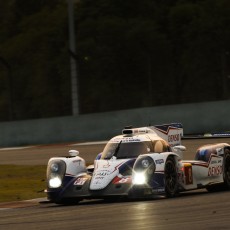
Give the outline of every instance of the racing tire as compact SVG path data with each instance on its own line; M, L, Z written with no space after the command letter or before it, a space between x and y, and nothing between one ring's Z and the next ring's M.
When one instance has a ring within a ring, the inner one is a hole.
M228 189L229 191L230 187L230 149L225 149L224 156L223 174L224 184L225 189Z
M177 170L174 158L172 157L168 157L165 164L165 191L166 197L171 198L176 196L178 192L178 177Z
M219 192L224 190L224 188L223 184L217 184L213 185L208 185L206 188L207 191L211 193L214 192Z

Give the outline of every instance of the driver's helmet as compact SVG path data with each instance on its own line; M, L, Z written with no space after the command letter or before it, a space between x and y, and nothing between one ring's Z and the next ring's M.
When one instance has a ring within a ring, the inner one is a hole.
M152 141L153 148L153 152L159 153L171 151L169 144L165 141L163 140L154 140L156 141Z
M198 160L208 162L211 155L212 151L211 149L198 149L195 156L195 160Z

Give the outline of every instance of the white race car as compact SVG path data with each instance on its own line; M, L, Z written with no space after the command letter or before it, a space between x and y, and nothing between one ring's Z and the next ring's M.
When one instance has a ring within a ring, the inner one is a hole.
M78 156L79 152L75 150L70 150L70 157L54 157L49 160L47 168L47 196L50 201L56 203L77 203L84 199L104 199L118 197L138 198L151 197L157 194L164 194L168 197L173 197L180 192L197 189L206 188L209 192L218 189L230 189L230 145L226 143L207 145L200 147L195 155L195 160L182 160L185 147L181 145L181 137L183 134L183 129L181 123L173 123L171 124L137 128L127 127L122 131L122 135L117 136L111 139L106 145L102 153L99 154L95 160L93 165L86 167L84 159Z

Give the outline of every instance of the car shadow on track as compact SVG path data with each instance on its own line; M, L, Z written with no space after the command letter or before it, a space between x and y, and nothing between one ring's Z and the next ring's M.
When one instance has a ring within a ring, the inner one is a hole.
M56 204L49 201L44 201L38 202L42 205L47 205L50 207L55 207L72 206L85 206L89 205L104 204L122 203L134 202L145 201L149 201L161 199L165 199L165 197L161 196L156 197L152 198L142 198L130 199L123 197L114 198L100 199L86 199L82 201L77 204L76 203L60 204Z
M47 201L42 201L38 203L45 206L50 208L54 207L75 206L88 206L93 205L108 204L119 203L138 202L150 202L148 201L161 202L163 199L164 201L171 200L169 201L174 200L192 198L202 196L207 196L212 195L218 193L224 193L229 191L221 191L213 192L209 192L205 189L201 189L199 190L195 190L184 192L182 192L175 197L173 198L166 198L166 197L162 195L158 195L150 198L142 198L130 199L122 197L123 198L100 199L96 199L84 200L80 202L77 205L76 203L70 204L57 204Z

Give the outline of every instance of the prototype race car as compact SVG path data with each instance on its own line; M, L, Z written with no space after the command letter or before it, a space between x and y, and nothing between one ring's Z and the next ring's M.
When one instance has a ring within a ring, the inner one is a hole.
M171 124L137 128L127 127L122 131L122 135L117 136L108 141L102 153L98 154L93 165L86 167L85 160L78 156L79 152L75 150L69 150L71 156L67 157L54 157L49 160L47 168L47 187L46 192L49 201L56 203L77 203L84 199L104 199L117 197L140 198L151 197L158 194L164 194L168 197L174 197L180 192L202 188L212 191L221 188L230 189L230 145L226 143L207 145L200 147L195 155L195 160L183 161L183 152L186 148L181 145L181 138L183 134L183 129L181 123L173 123Z

